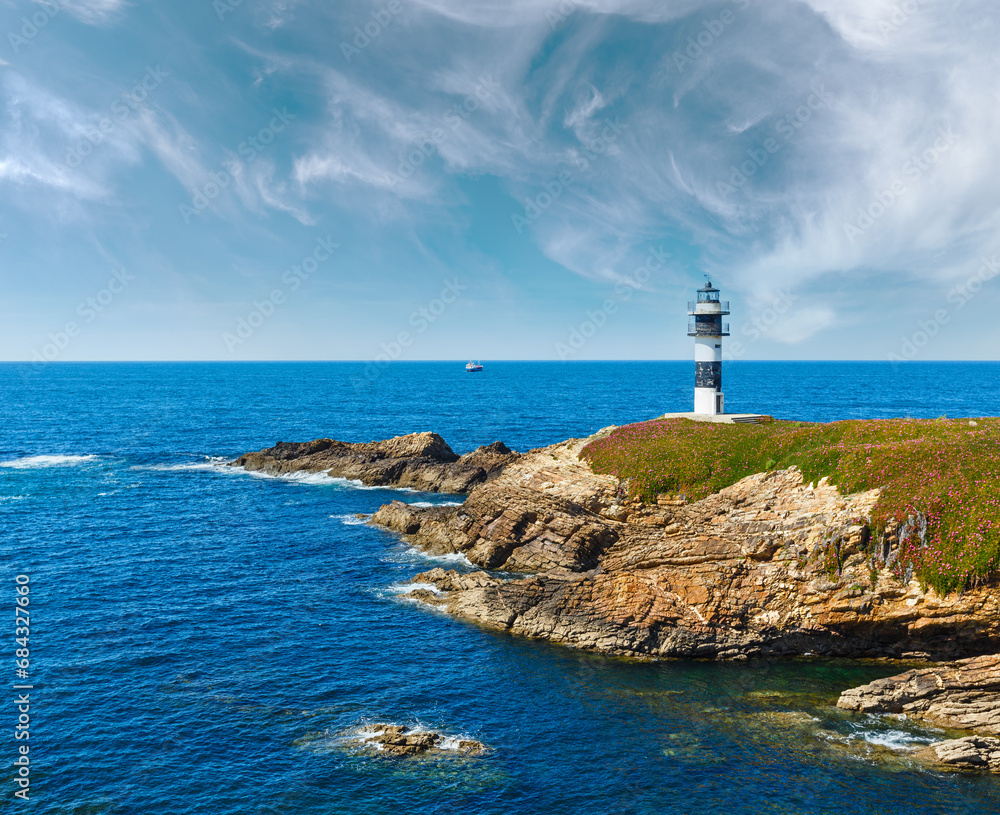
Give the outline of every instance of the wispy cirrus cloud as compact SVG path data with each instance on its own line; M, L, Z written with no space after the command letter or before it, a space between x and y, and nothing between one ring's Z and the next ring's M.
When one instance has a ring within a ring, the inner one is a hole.
M106 25L117 20L124 11L130 4L125 0L59 0L58 4L50 0L32 0L33 3L49 7L55 6L66 11L84 23L91 25Z
M994 85L982 76L1000 76L1000 64L983 21L997 17L988 2L968 2L960 11L925 2L902 18L894 1L781 0L772 4L729 3L576 2L565 15L566 4L536 0L508 3L468 4L450 0L418 0L417 28L435 16L443 21L438 36L450 43L449 58L469 76L486 69L502 79L503 116L478 116L440 152L441 164L419 187L425 193L442 188L449 174L495 173L519 201L532 196L564 168L575 169L575 181L533 225L532 234L547 256L587 278L611 278L658 233L685 234L701 254L701 265L756 297L846 273L945 280L990 243L1000 216L1000 197L990 181L1000 166L992 140L1000 121ZM382 97L343 75L331 100L340 137L296 163L299 182L366 183L382 191L394 155L433 124L423 115L436 97ZM627 135L581 171L578 158L597 138L607 116L627 123ZM894 182L904 189L860 237L850 228ZM643 46L609 61L600 55L609 40L623 47L635 33L628 24L640 20L652 26L641 33ZM701 37L683 71L672 58ZM952 141L930 161L920 158L950 132ZM838 319L826 312L811 324L820 329ZM714 21L727 9L736 20L720 28ZM476 30L465 49L455 30ZM553 42L553 11L565 26ZM809 336L804 326L788 335L791 342ZM393 60L408 61L396 53L384 55L391 73Z
M32 51L63 71L42 70L28 59L0 72L0 188L26 193L8 197L8 207L58 208L86 218L85 202L99 202L110 219L134 202L189 201L223 172L229 179L211 202L204 236L231 227L244 236L264 223L281 236L317 222L349 223L363 244L390 245L430 266L509 252L512 267L562 267L567 291L622 282L655 245L667 244L673 258L649 286L658 291L689 284L705 270L748 305L771 303L777 292L794 289L801 303L768 338L796 345L856 317L855 292L917 292L965 278L971 261L990 251L1000 218L1000 195L992 181L1000 168L994 137L1000 123L1000 56L994 47L1000 14L989 0L953 4L868 0L408 0L393 14L368 1L249 3L210 29L166 5L153 16L120 0L69 0L65 10L89 26L120 25L129 36L145 33L150 53L160 46L160 24L170 30L177 77L106 137L85 163L69 172L66 153L99 123L115 93L135 84L133 53L79 55L61 50L63 38L92 46L76 24L49 26ZM295 123L246 161L237 146L288 104ZM76 86L77 68L105 61ZM364 45L347 60L340 42ZM86 92L104 84L106 103ZM0 7L20 18L16 4L0 0Z

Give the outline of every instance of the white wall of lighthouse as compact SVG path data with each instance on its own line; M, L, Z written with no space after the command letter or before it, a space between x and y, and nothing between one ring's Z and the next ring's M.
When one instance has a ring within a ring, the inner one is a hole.
M695 338L695 365L696 369L694 403L694 413L714 416L724 413L724 397L722 391L722 344L724 336L729 336L729 325L722 322L722 317L729 314L728 303L719 299L719 291L709 281L706 286L698 290L697 300L689 303L689 335Z

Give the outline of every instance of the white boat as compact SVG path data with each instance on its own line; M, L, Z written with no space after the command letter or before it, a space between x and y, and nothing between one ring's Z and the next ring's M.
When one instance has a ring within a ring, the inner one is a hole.
M478 372L483 371L483 366L481 362L477 362L469 361L465 369L468 372Z

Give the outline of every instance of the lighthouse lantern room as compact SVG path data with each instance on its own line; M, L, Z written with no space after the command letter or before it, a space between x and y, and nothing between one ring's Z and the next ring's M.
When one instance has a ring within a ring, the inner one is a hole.
M694 413L713 416L724 414L724 400L722 390L722 338L729 335L729 324L722 322L722 318L730 314L728 301L720 301L720 291L712 285L708 279L706 285L697 291L697 300L688 303L689 326L688 335L695 338L696 380L695 384Z

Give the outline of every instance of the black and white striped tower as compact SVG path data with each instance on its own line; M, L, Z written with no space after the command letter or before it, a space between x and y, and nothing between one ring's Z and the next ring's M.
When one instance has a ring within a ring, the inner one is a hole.
M722 390L722 338L729 335L729 324L721 322L723 317L730 314L728 301L720 301L720 293L708 279L706 285L697 291L697 301L688 303L689 325L688 335L695 338L696 383L695 387L694 410L695 414L719 415L724 413L724 402Z

